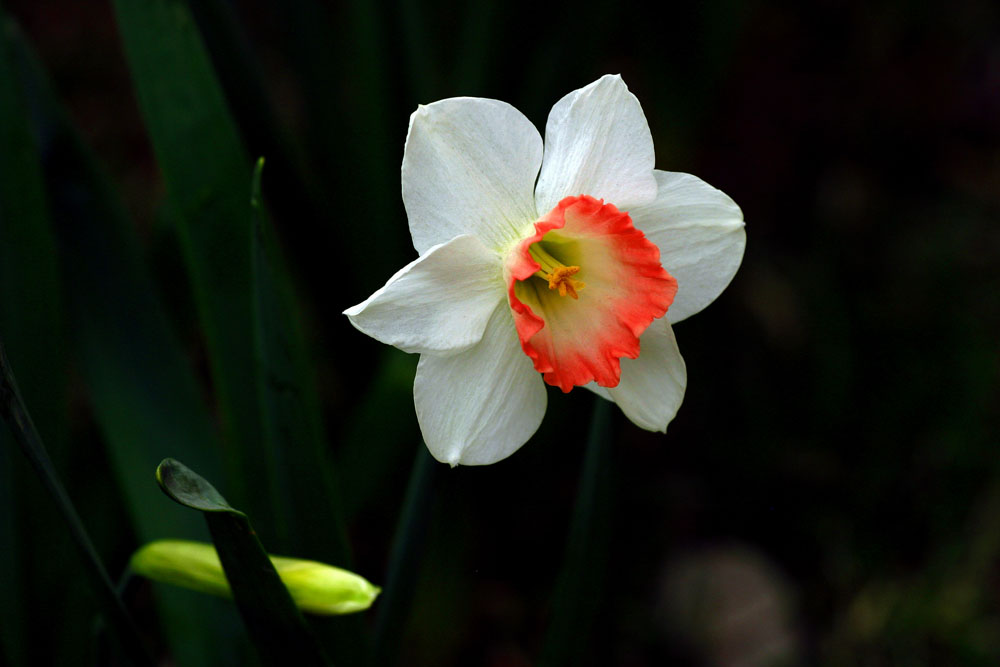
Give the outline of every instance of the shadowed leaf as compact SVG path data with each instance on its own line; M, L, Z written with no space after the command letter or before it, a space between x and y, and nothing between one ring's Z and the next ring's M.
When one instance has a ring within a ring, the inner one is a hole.
M161 497L133 471L152 468L166 453L185 457L207 470L221 470L216 436L192 369L165 317L144 262L137 235L109 181L69 121L37 59L16 31L10 34L23 89L32 112L33 130L39 140L54 232L57 239L71 341L94 414L101 429L128 512L140 540L149 541L166 535L195 538L203 536L204 527L187 514L151 511ZM199 619L184 608L184 599L165 589L157 597L164 627L177 661L190 666L219 663L232 650L212 637L225 622L213 613Z
M290 539L283 549L294 548L297 553L330 560L344 566L350 565L350 556L343 516L332 474L332 463L327 454L319 400L313 372L314 365L304 342L291 283L274 242L269 235L261 199L260 180L263 164L262 157L255 170L251 195L254 316L254 334L263 435L276 487L273 497L285 505L279 509Z
M235 602L245 623L248 633L265 665L324 665L328 664L287 589L283 584L252 528L246 515L230 506L210 483L176 460L166 458L157 469L156 476L161 488L170 498L183 505L203 512Z
M228 512L241 515L243 514L233 509L217 490L204 479L179 462L173 459L165 459L158 467L156 471L157 481L163 491L174 501L187 507L205 512Z
M23 394L32 407L56 460L60 460L66 423L65 386L66 373L55 243L51 233L38 155L28 124L22 91L16 77L8 36L14 28L0 12L0 114L0 331L12 361L21 370ZM26 662L27 643L25 621L28 600L21 601L21 588L27 562L20 555L27 552L30 542L18 537L18 528L28 520L30 497L19 485L11 455L14 447L4 426L0 423L0 545L11 545L0 549L0 580L0 662L5 653L13 663Z
M247 157L193 19L184 0L114 0L116 16L140 106L176 217L180 240L208 350L211 373L229 453L228 485L234 496L246 504L268 530L275 523L270 513L269 484L245 494L242 485L266 470L252 468L259 457L261 429L253 361L251 274L250 250L246 233L248 180L251 163Z

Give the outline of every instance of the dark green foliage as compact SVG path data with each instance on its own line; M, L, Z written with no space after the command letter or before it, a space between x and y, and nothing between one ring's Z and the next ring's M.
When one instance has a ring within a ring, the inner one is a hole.
M417 453L392 542L385 582L385 593L381 601L375 623L371 664L375 667L399 664L401 640L406 619L412 609L417 578L424 552L424 547L434 495L435 470L438 465L426 450L422 448Z
M155 511L159 497L146 476L135 474L138 466L154 467L165 451L188 458L211 470L221 470L215 434L194 375L165 318L156 295L134 229L108 181L67 120L45 78L25 45L15 39L22 77L21 85L32 94L36 136L46 137L44 172L58 245L70 330L98 423L103 432L129 515L141 541L165 536L195 538L204 534L195 518ZM171 591L161 591L159 611L167 620L166 629L187 665L208 664L219 650L210 638L214 621L190 624L183 597Z
M275 486L273 493L280 515L287 519L277 528L293 534L284 538L288 547L296 546L298 556L325 560L347 568L351 558L337 490L334 485L331 464L327 452L318 396L316 391L314 365L306 348L290 280L271 237L262 202L260 186L263 163L261 158L254 173L251 209L250 241L253 261L254 337L260 394L259 404L268 466Z
M6 23L0 57L0 327L28 407L112 577L140 542L166 537L205 539L199 516L160 497L148 474L163 457L177 457L220 485L275 551L343 564L388 585L372 613L311 624L337 664L360 664L376 630L375 659L402 665L572 664L603 665L711 664L733 636L762 641L777 626L793 664L997 664L1000 387L996 156L1000 151L996 73L998 13L990 3L962 1L942 12L908 2L776 5L751 1L677 5L666 18L640 3L454 2L116 0L113 4L12 0L5 3L43 55L40 68ZM744 267L716 304L676 328L691 378L685 403L665 438L615 421L600 453L587 446L592 396L553 394L542 430L512 459L484 469L438 468L420 448L411 390L416 359L361 336L340 316L413 258L398 186L407 117L418 105L448 96L481 95L511 102L541 128L556 99L607 72L620 72L644 105L661 169L693 172L733 196L746 212L749 242ZM0 428L0 664L78 664L92 657L94 601L64 575L81 572L59 518ZM162 661L185 666L254 664L233 604L181 591L130 585L125 599ZM732 635L719 634L720 603L763 590ZM259 191L248 208L254 156L267 156L266 217ZM738 567L735 579L720 575L719 564Z
M230 481L236 496L247 501L257 517L270 523L268 495L242 491L253 471L248 469L261 453L261 428L254 368L253 330L252 273L250 249L247 239L247 187L252 169L186 4L181 0L116 0L115 5L118 24L142 112L176 216L177 232L188 267L195 302L205 336L214 387L227 445Z
M50 228L38 156L25 113L25 107L7 34L14 28L0 13L0 157L0 337L23 376L22 391L33 408L57 460L65 454L66 421L66 385L61 303L55 243ZM0 425L0 572L7 573L0 581L0 656L6 655L13 664L27 659L23 608L27 600L21 579L15 573L22 571L22 559L31 559L29 541L18 536L19 528L27 520L26 501L36 496L20 485L14 442L4 425Z
M170 498L183 506L203 512L233 595L250 637L264 665L268 667L281 667L289 664L321 667L328 664L298 608L279 577L244 513L233 508L211 484L178 461L166 458L156 469L156 478L161 488Z
M614 514L613 413L613 405L602 399L595 399L592 419L572 516L570 522L565 556L553 593L549 624L538 664L550 667L579 664L587 655L588 647L581 637L600 630L595 626L606 587L614 577L607 572L608 555L612 544L611 518Z
M5 423L18 447L29 462L41 485L58 508L84 567L87 581L100 603L105 619L109 622L129 659L136 667L153 665L153 660L142 640L138 628L115 589L101 559L60 479L22 398L11 366L7 358L2 341L0 341L0 417Z
M345 523L331 459L326 446L313 362L300 327L301 320L290 279L270 230L265 213L261 190L261 178L264 161L261 157L253 174L249 234L253 266L254 341L263 448L266 457L259 462L260 478L270 480L274 515L284 518L274 528L276 543L275 550L332 563L346 568L352 565ZM357 663L367 647L360 618L351 617L342 619L327 619L325 634L340 660Z

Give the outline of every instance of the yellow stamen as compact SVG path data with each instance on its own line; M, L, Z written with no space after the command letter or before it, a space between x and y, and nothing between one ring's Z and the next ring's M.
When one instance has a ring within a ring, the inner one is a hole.
M568 294L574 299L578 299L577 290L581 289L585 286L584 282L569 278L581 269L577 266L564 267L557 268L547 276L548 283L550 289L558 289L560 296L565 296Z
M557 260L542 247L540 243L534 243L529 248L529 252L533 259L539 264L540 268L535 275L547 281L550 289L557 290L561 297L570 296L574 299L578 299L578 291L585 287L585 283L570 277L580 271L580 266L566 266Z

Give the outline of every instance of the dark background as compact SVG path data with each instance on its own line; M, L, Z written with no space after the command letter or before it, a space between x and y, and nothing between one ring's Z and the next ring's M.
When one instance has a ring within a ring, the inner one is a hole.
M356 570L380 584L409 471L420 444L409 391L415 360L361 335L341 315L414 257L399 193L399 168L409 113L419 104L461 94L508 100L541 128L554 101L606 73L620 73L643 105L657 149L657 168L693 173L729 194L744 210L748 241L742 268L716 303L675 330L690 373L686 400L666 436L643 432L616 413L609 490L600 502L612 518L592 574L595 627L579 629L585 664L636 666L667 664L975 665L1000 663L1000 45L1000 10L994 3L729 2L649 6L600 2L231 2L232 33L202 31L250 154L268 156L264 189L305 309L333 458L340 467ZM550 408L540 432L511 459L487 468L435 469L416 593L402 639L402 665L533 665L543 644L574 503L593 398L586 392L550 392ZM171 321L207 384L204 351L173 231L162 215L164 189L134 94L110 4L34 0L4 3L38 52L73 120L107 168L138 230ZM52 664L88 645L90 599L82 589L64 603L34 600L23 613L35 663ZM77 477L69 485L114 571L138 545L117 505L115 484ZM101 437L89 411L87 386L74 374L67 413L77 446L59 455L64 470L101 469ZM40 500L34 553L24 577L40 576L58 552L58 519ZM398 379L374 393L375 368L394 368ZM54 595L56 583L38 581L40 595ZM225 55L242 48L249 62Z

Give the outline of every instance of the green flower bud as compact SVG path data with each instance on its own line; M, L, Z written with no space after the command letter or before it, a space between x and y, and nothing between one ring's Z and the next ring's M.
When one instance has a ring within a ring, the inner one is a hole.
M279 576L300 609L305 612L326 615L345 614L364 610L371 606L381 589L355 573L319 562L275 556L269 556ZM143 546L131 558L130 567L136 573L153 580L224 597L231 597L231 592L214 545L207 543L178 540L159 540Z

